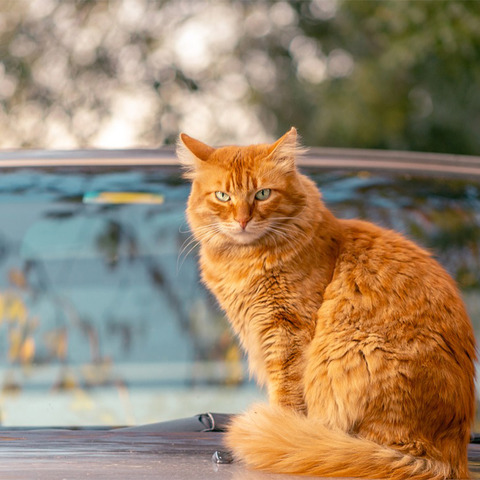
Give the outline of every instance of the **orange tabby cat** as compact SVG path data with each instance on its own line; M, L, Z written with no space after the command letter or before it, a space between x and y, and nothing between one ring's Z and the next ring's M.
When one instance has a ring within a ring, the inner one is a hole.
M212 148L182 133L177 154L187 168L186 175L193 182L187 210L188 221L200 246L200 262L203 281L219 300L248 355L250 368L259 382L267 386L270 405L258 405L232 422L225 441L236 457L253 467L280 473L398 479L427 479L468 478L467 448L474 411L474 376L475 342L471 324L453 280L428 253L400 235L364 221L336 219L324 205L314 183L296 170L295 159L300 154L294 128L272 145Z

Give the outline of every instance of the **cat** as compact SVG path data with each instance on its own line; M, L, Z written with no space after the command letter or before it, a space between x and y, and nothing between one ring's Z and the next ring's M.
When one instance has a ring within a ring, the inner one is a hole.
M254 405L247 413L236 416L227 430L225 444L235 457L250 467L280 473L336 477L387 478L391 480L469 478L467 451L475 408L474 367L476 352L473 329L454 281L430 254L400 234L361 220L336 218L326 207L314 182L297 170L296 160L302 153L294 127L273 144L214 147L181 133L176 153L192 185L186 212L194 236L200 244L200 266L202 279L224 309L248 356L250 372L267 388L269 405Z

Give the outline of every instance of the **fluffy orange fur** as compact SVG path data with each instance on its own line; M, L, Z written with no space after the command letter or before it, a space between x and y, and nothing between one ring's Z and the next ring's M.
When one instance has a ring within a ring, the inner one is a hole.
M268 389L269 405L259 405L232 421L225 441L236 457L252 467L282 473L341 477L386 478L394 480L468 478L467 449L474 412L474 376L475 342L472 327L454 281L430 254L399 234L364 221L337 219L324 205L315 183L297 171L295 160L300 153L294 128L272 145L234 146L213 148L182 133L177 151L192 185L187 210L188 221L200 246L200 264L203 281L218 299L248 355L251 373Z

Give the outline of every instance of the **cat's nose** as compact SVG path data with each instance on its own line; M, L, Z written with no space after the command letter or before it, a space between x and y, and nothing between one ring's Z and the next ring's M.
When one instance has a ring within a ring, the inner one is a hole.
M245 230L247 225L249 221L249 219L243 218L239 219L236 219L236 220L239 224L241 226L242 230Z
M249 221L251 220L252 216L251 206L247 202L239 201L235 208L233 217L235 221L239 224L243 231L245 230Z

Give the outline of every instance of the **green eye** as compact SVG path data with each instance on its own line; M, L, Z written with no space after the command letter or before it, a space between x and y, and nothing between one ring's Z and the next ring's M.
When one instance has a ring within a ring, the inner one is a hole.
M230 200L230 196L229 195L225 193L220 191L216 191L215 194L216 198L220 201L222 202L226 202Z
M271 193L271 190L269 189L264 189L260 190L256 193L255 198L258 200L264 200L268 199Z

